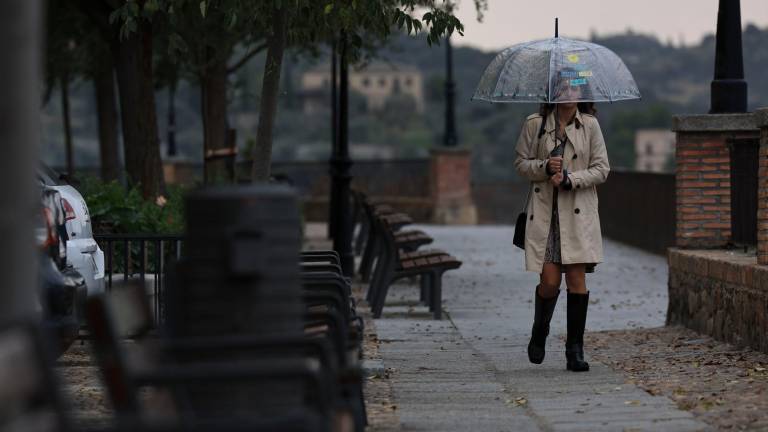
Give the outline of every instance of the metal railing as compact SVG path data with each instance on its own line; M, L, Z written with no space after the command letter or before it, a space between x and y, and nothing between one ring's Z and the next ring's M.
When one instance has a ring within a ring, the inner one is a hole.
M657 173L611 170L607 182L598 186L599 212L603 236L662 255L666 254L667 248L675 246L676 220L676 202L675 175L671 173Z
M147 234L102 234L93 236L105 255L105 289L108 293L116 284L133 282L137 282L145 286L151 299L155 324L161 323L164 311L163 298L166 272L169 264L179 259L181 255L184 239L183 235ZM147 285L150 280L152 285Z

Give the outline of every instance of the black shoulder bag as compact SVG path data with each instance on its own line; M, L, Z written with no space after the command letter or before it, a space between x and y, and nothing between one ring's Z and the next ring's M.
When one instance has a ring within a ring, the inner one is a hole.
M529 185L528 192L525 199L522 210L519 214L516 221L514 231L513 244L521 249L525 249L525 235L527 216L526 208L530 197L531 185Z

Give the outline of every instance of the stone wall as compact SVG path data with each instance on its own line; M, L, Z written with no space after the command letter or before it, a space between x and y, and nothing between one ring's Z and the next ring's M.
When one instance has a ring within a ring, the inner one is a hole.
M723 250L685 250L673 248L669 250L669 305L667 319L667 325L682 325L725 341L741 346L747 346L768 353L768 266L758 265L755 255Z

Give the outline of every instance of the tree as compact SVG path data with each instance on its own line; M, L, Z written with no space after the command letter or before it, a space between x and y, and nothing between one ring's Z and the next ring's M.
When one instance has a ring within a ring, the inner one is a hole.
M349 35L350 60L358 58L365 49L372 46L370 41L385 41L393 27L412 33L427 29L427 43L437 43L442 35L464 30L460 22L451 12L451 3L447 1L423 0L363 0L319 2L315 0L273 0L257 2L242 0L129 0L111 12L112 22L120 22L120 43L114 51L140 56L152 43L136 44L138 38L151 38L151 21L167 23L169 49L183 53L184 61L200 80L202 92L201 105L205 137L206 177L232 179L231 167L213 161L217 156L226 155L232 160L234 143L227 143L226 101L227 75L262 49L267 48L267 62L262 84L261 105L252 173L255 179L263 180L269 177L274 120L276 115L282 61L286 46L298 46L312 50L332 40L342 31ZM245 55L230 67L227 62L236 48L244 47ZM411 17L417 7L429 10L421 19ZM129 83L127 79L121 81L121 57L117 54L118 82ZM144 81L151 76L151 67L147 75L146 68L133 73L138 78L144 71ZM474 0L479 11L486 0ZM153 102L145 113L155 115ZM156 142L156 122L152 121L154 136ZM126 151L126 163L131 163ZM124 135L126 119L124 113Z
M69 90L70 82L79 74L83 59L76 49L78 39L82 36L78 23L79 16L67 4L57 0L49 0L48 5L48 11L46 23L46 70L45 81L46 85L44 102L48 103L54 88L58 87L60 91L60 97L65 150L66 168L68 175L74 175L74 160L70 113Z
M265 181L269 179L272 150L272 136L276 115L282 62L287 40L289 6L282 2L275 2L271 11L272 20L271 33L267 38L267 53L263 80L256 139L256 143L253 155L252 181Z
M125 166L129 184L139 183L144 198L153 198L163 193L165 188L161 163L154 91L153 68L153 19L160 8L159 0L128 0L124 2L116 0L77 0L78 9L88 17L99 30L109 48L115 63L115 68L119 97L124 147Z
M611 138L608 142L608 149L611 155L613 166L631 168L635 166L635 135L638 129L649 128L669 129L671 125L671 112L663 105L657 103L641 109L625 109L615 113L609 124Z
M265 25L262 21L264 3L245 0L172 0L167 3L169 49L172 61L188 72L199 82L201 90L200 104L204 135L204 170L206 183L235 180L234 163L236 153L236 143L232 140L227 119L229 75L235 72L265 48L260 31ZM237 47L243 53L239 59L232 61Z
M355 0L351 1L273 0L267 14L270 25L267 38L267 60L262 89L262 95L256 143L254 147L252 175L254 181L263 181L269 179L274 121L276 113L283 53L288 45L314 48L329 43L343 33L349 42L345 48L351 63L367 54L371 54L377 42L383 42L390 36L392 31L405 31L409 34L420 33L423 29L427 34L427 44L438 43L443 36L457 32L463 35L463 25L453 14L453 2L446 0ZM486 8L486 0L475 0L474 3L479 14ZM417 8L427 10L421 18L414 18Z
M46 78L46 91L45 102L49 99L53 88L59 85L61 92L67 161L67 171L74 175L72 140L70 128L68 87L72 83L79 79L93 81L95 91L98 121L102 180L118 179L119 173L119 161L117 143L117 121L116 102L114 90L114 63L108 46L98 28L91 23L69 0L48 0L47 27Z
M98 123L98 131L100 155L100 170L102 180L106 182L120 179L120 166L118 148L118 128L115 87L114 61L108 47L104 46L100 53L99 60L92 71L92 78L94 86Z

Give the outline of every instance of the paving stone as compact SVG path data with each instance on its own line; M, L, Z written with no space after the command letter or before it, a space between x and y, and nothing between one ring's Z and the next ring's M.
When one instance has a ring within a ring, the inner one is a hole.
M538 275L522 271L523 253L511 245L512 227L453 227L419 226L435 239L435 246L449 251L465 263L460 270L446 273L443 280L444 310L448 319L433 321L423 306L412 306L418 303L418 287L404 283L392 285L388 296L397 306L385 306L383 317L375 321L380 344L379 351L385 366L393 368L390 380L402 430L469 431L513 430L517 431L620 430L687 431L708 429L688 412L679 410L669 398L650 395L604 365L592 360L590 372L578 374L566 371L562 336L565 330L566 294L562 293L555 312L545 361L541 366L528 363L526 351L533 314L533 292ZM587 279L591 302L587 323L587 330L624 329L662 326L666 315L666 259L606 240L606 261Z

